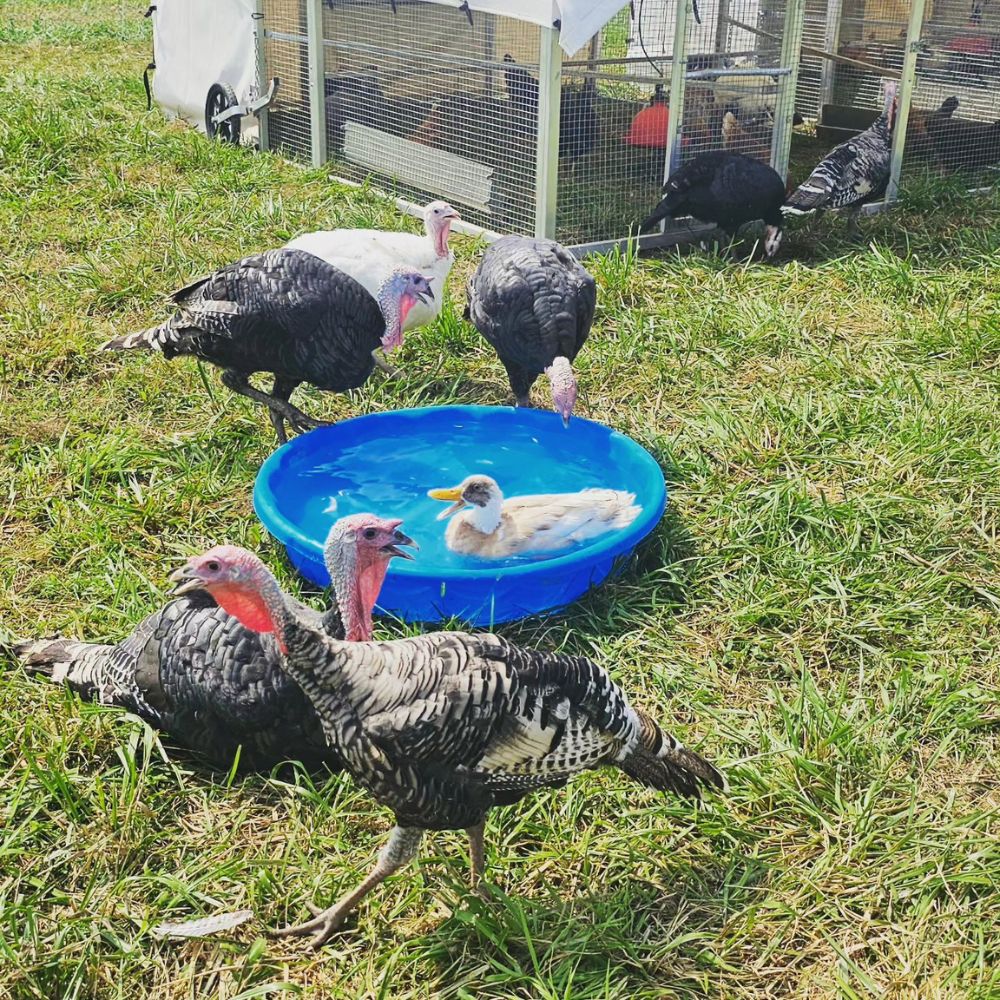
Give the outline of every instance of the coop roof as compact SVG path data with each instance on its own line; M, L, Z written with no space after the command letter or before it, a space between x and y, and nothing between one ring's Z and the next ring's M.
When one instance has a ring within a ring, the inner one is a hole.
M440 6L467 7L473 11L480 11L501 15L547 27L560 26L560 43L563 50L570 54L576 52L616 14L628 4L628 0L422 0Z

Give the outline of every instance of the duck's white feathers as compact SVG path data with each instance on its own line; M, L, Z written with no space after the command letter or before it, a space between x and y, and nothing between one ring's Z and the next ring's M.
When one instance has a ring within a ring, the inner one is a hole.
M451 550L490 558L500 558L524 553L553 551L600 536L606 532L625 528L637 517L642 509L634 504L635 494L596 487L573 493L518 496L504 499L499 528L488 536L472 526L469 510L455 515L446 532L446 541Z

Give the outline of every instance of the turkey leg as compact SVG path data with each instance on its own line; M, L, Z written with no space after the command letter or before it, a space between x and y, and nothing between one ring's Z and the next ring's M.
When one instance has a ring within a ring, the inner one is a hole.
M249 382L246 376L234 369L225 369L221 375L221 381L231 390L267 407L270 411L271 421L276 430L279 442L283 444L287 439L284 424L285 419L299 432L312 427L322 426L324 422L311 417L282 397L280 392L287 388L289 380L276 376L274 394L269 394L255 388ZM287 396L298 383L294 382L287 390Z
M857 205L848 209L847 216L847 235L849 240L859 241L863 240L863 235L858 223L861 206Z
M390 378L396 378L400 377L402 373L400 369L395 367L379 353L378 347L372 354L375 366L385 373Z
M475 826L467 828L466 832L469 839L470 861L470 885L472 890L481 896L486 896L485 888L483 882L485 870L485 850L484 839L485 819Z
M383 881L415 857L423 835L422 829L396 826L392 830L388 841L383 847L371 872L354 890L348 893L327 909L322 910L312 905L307 905L313 916L312 920L270 932L273 937L310 936L312 949L320 948L342 924L346 918L362 899Z

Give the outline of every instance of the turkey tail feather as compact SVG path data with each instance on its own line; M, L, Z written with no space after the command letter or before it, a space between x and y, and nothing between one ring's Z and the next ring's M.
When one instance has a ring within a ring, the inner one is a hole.
M688 750L675 738L663 730L645 711L636 710L641 726L639 745L627 756L618 763L619 768L631 777L649 787L662 791L671 791L687 797L700 798L702 787L713 787L725 792L728 787L725 777L716 767L699 755Z
M799 215L807 214L826 204L829 197L829 188L812 186L808 182L801 185L795 190L782 207L783 213Z
M112 350L116 351L138 349L154 350L159 348L158 336L160 331L160 326L120 337L113 338L102 345L100 349L106 351Z
M78 642L61 638L17 642L13 646L14 654L29 673L45 677L55 684L66 684L86 699L98 699L103 685L102 669L107 654L111 647Z

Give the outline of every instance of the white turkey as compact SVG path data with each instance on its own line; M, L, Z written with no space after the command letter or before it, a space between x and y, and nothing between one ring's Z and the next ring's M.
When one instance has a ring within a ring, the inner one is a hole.
M445 201L433 201L426 206L424 212L425 236L402 232L367 229L343 229L311 232L298 236L287 244L285 248L304 251L319 257L356 280L374 296L388 275L400 267L417 270L433 280L433 287L441 293L433 300L415 305L406 316L401 334L430 323L439 315L446 281L454 262L454 255L448 247L452 223L460 218L459 213ZM379 358L376 363L384 370L393 370ZM401 335L399 340L386 345L387 351L401 343Z

